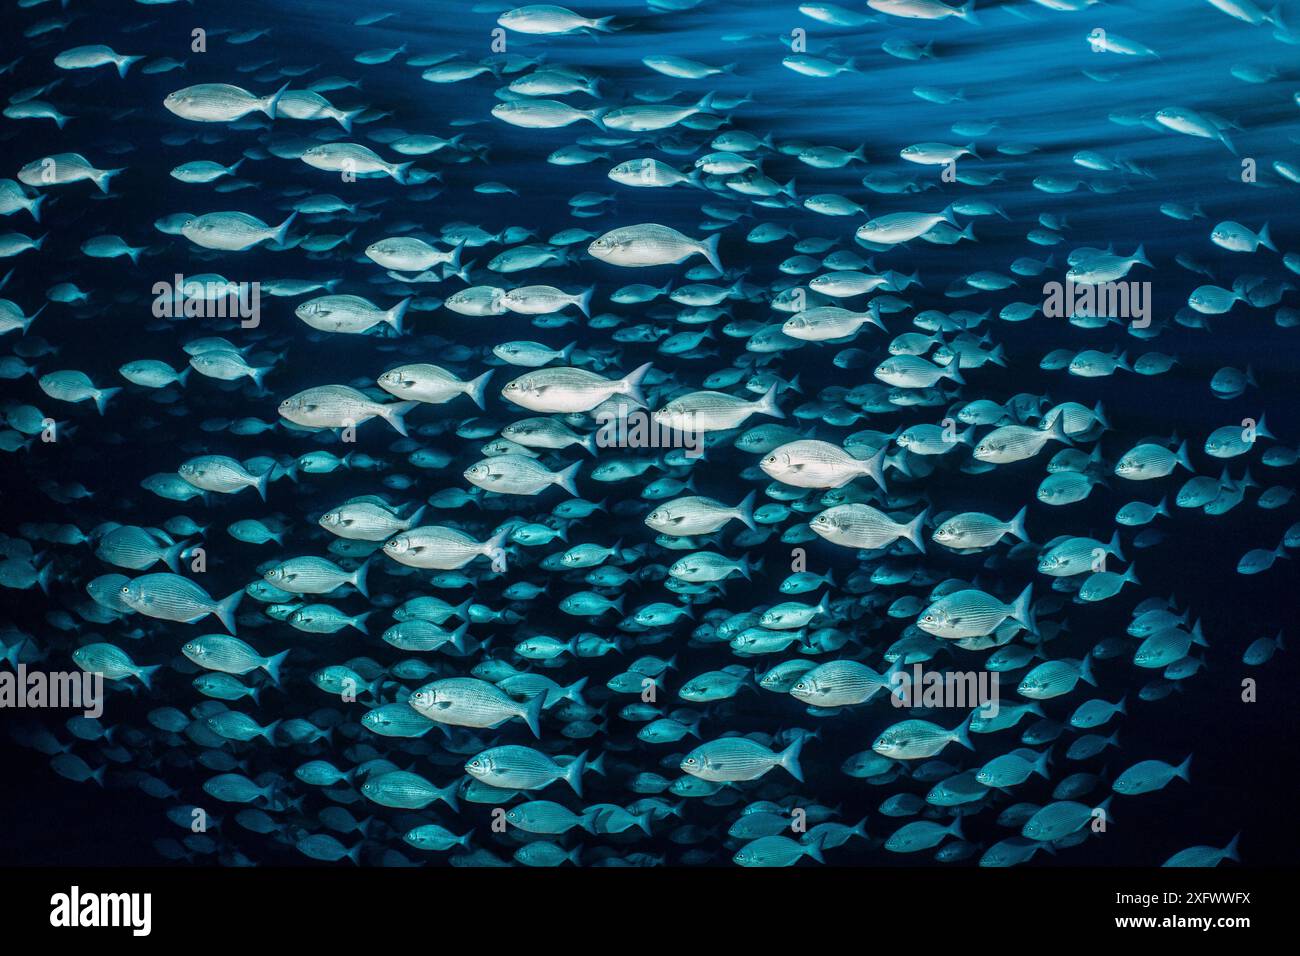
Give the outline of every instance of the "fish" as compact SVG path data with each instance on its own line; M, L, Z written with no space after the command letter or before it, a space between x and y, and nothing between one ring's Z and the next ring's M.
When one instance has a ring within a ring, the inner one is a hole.
M595 239L588 248L588 253L596 258L614 265L640 268L679 263L696 254L702 255L719 272L723 271L718 255L718 244L721 237L717 234L703 241L690 239L673 228L653 223L646 223L612 230Z

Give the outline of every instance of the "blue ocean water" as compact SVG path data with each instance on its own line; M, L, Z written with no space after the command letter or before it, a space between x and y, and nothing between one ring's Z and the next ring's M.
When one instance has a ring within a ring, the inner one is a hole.
M782 399L787 412L829 388L867 385L890 340L923 310L993 312L975 332L1004 347L1007 365L969 370L962 400L1028 393L1105 408L1112 428L1098 440L1108 464L1146 437L1187 439L1197 474L1217 476L1223 465L1200 450L1211 430L1265 414L1279 445L1300 443L1293 374L1295 287L1281 254L1298 251L1296 189L1272 164L1300 162L1300 62L1286 26L1243 23L1206 2L1103 4L1068 13L1029 2L977 5L978 23L877 17L863 27L833 28L789 5L711 2L669 12L630 2L601 5L620 30L552 37L505 33L506 55L597 74L602 97L562 97L584 107L716 96L734 101L717 123L782 143L862 148L868 163L816 170L783 149L763 151L763 173L795 194L778 208L752 203L725 186L630 189L607 178L612 164L649 154L682 169L710 150L710 123L619 137L585 122L559 129L518 129L490 115L512 73L431 85L406 59L444 53L469 62L501 55L492 32L505 5L389 4L393 17L363 28L352 4L202 3L191 5L84 4L62 29L3 38L6 94L61 80L43 96L73 118L62 131L47 120L3 120L4 177L47 154L78 151L100 168L125 167L106 196L87 183L53 187L38 226L18 212L2 228L48 237L41 250L17 255L2 294L31 314L57 282L72 282L91 296L84 304L51 303L28 331L55 351L30 359L38 373L77 368L101 386L121 385L120 364L153 357L183 368L182 344L203 334L246 335L246 330L156 321L149 311L154 282L213 271L235 281L314 277L386 306L410 292L362 254L368 244L396 232L437 237L448 223L531 230L539 237L658 221L697 238L722 225L700 207L713 202L746 215L720 231L727 286L739 278L758 291L725 303L730 320L783 321L769 303L796 238L760 245L745 238L758 223L778 223L922 280L897 294L909 307L847 345L815 343L779 356L770 370L801 380L805 394ZM447 748L436 729L418 749L360 731L357 706L342 709L307 680L314 668L367 656L388 668L404 657L372 634L304 635L266 617L241 623L240 636L264 651L291 649L289 679L253 712L260 722L295 716L338 724L330 745L225 744L247 773L281 776L288 795L272 835L243 830L228 807L211 843L190 841L164 815L170 805L208 802L199 745L149 729L151 710L200 704L180 644L213 627L128 618L101 625L77 614L87 580L113 570L84 545L50 544L23 529L50 522L89 531L107 520L156 528L181 513L204 525L211 566L201 582L216 597L245 586L270 560L326 552L315 515L355 495L383 493L405 503L457 486L483 443L432 426L478 417L465 399L411 414L421 444L452 458L435 474L404 466L382 421L362 427L357 447L414 479L399 493L378 484L384 472L347 471L275 482L264 508L248 493L175 504L142 491L139 481L199 454L293 457L330 444L282 428L245 438L215 425L251 415L275 423L278 402L313 385L373 378L398 362L446 360L465 379L488 368L489 347L516 338L616 353L607 375L650 361L684 391L746 354L741 340L718 334L715 356L663 357L652 343L622 344L569 308L564 326L535 328L524 314L472 319L443 308L413 308L406 337L321 335L292 315L299 298L264 299L263 324L246 341L279 359L262 392L193 375L184 390L127 389L104 415L46 397L32 377L3 382L6 402L32 404L75 426L68 439L5 454L5 534L29 541L54 570L50 590L5 590L9 616L42 667L69 668L71 651L93 639L119 643L137 662L166 665L154 691L115 690L104 723L121 728L117 748L71 739L61 713L30 715L91 767L107 766L105 789L55 776L48 755L15 745L0 830L5 863L313 862L295 848L332 798L293 780L293 769L315 755L348 768L368 749L444 785L473 754ZM1065 605L1048 657L1081 659L1100 640L1122 635L1138 600L1169 596L1203 623L1205 668L1158 701L1135 699L1157 675L1121 659L1098 662L1099 685L1045 705L1061 721L1088 695L1132 702L1115 749L1076 767L1057 755L1051 785L1035 780L964 820L966 838L983 849L1015 833L993 819L1009 801L1049 802L1053 784L1076 769L1099 775L1098 801L1116 775L1140 759L1193 760L1191 783L1114 801L1111 830L1033 864L1155 865L1190 845L1222 846L1240 830L1245 863L1293 860L1294 653L1285 650L1259 669L1241 663L1250 642L1292 630L1296 576L1289 559L1254 577L1236 573L1243 553L1278 545L1296 510L1257 507L1261 488L1295 485L1295 468L1268 468L1258 449L1225 464L1235 479L1245 464L1262 487L1222 517L1173 507L1155 547L1126 550L1142 580L1101 605ZM873 786L840 771L898 715L880 702L814 718L790 695L751 690L705 710L704 739L811 729L800 787L779 770L717 802L693 799L641 838L573 833L557 841L592 861L641 853L668 863L727 863L741 844L725 835L745 804L762 799L812 801L871 835L825 852L829 863L871 866L932 863L933 853L893 854L879 844L906 821L879 814L879 803L896 791L926 795L932 782L905 780ZM165 94L195 82L232 82L261 95L335 74L360 84L324 94L341 108L368 107L351 138L390 158L385 130L463 135L478 153L412 158L442 179L436 196L385 178L352 182L266 152L289 137L347 140L332 121L190 124L161 107ZM584 675L603 728L588 740L567 740L551 718L540 747L552 753L605 752L609 771L578 801L559 783L532 798L626 805L643 797L629 786L639 771L675 779L686 744L644 746L605 683L643 653L678 658L664 688L669 698L687 678L739 662L727 646L692 637L690 621L622 655L569 659L551 674L564 686ZM925 498L936 513L983 511L1005 518L1027 503L1034 543L1069 534L1109 539L1121 504L1173 495L1190 472L1144 484L1112 476L1084 502L1058 508L1034 502L1052 447L1039 458L975 475L948 465L897 487ZM997 320L1006 302L1041 302L1043 280L1061 277L1068 252L1088 246L1127 254L1140 244L1154 266L1129 275L1151 283L1158 337L1142 341L1122 324L1084 330L1059 319ZM300 219L296 235L356 233L329 253L257 249L215 255L152 225L173 212L246 211L274 225L306 193L335 193L358 212ZM543 600L514 605L500 593L516 579L545 581L535 551L504 578L472 564L473 587L446 596L524 615L471 628L498 658L526 633L617 636L613 615L579 622L555 607L578 583L556 580ZM483 267L504 245L465 251L474 284L596 287L594 313L672 326L662 304L618 308L606 296L626 283L679 284L699 260L632 271L589 258L581 242L566 267L495 277ZM340 792L336 800L375 824L362 843L366 862L444 863L448 854L418 854L400 841L413 816L475 835L473 846L508 861L519 843L491 832L484 803L407 815ZM852 236L865 219L907 210L934 212L960 199L991 201L1006 214L974 218L975 242L863 249ZM1170 373L1086 379L1038 367L1050 350L1176 354ZM1022 561L989 566L931 545L919 567L1012 596L1029 580L1046 596L1052 583ZM846 648L814 658L856 657L874 666L906 625L840 591ZM1238 307L1188 328L1188 294L1209 281L1228 288L1243 274L1289 283L1277 305ZM747 549L766 569L701 605L737 612L776 603L791 547L774 538ZM88 43L187 62L183 72L58 71L50 61L61 50ZM631 508L576 527L570 541L646 547L630 566L673 563ZM697 493L734 504L756 459L725 444L691 469ZM993 180L982 186L942 181L939 168L903 163L898 150L925 141L976 145L956 166ZM554 490L492 510L450 509L438 523L465 521L480 538L512 513L540 521L563 496ZM977 269L1007 273L1015 257L1053 257L1057 268L1005 291L952 293ZM830 428L813 416L796 422L824 439L939 420L946 403ZM1160 128L1151 115L1174 106L1222 117L1233 146ZM172 167L197 158L232 164L249 187L225 193L169 178ZM240 545L223 530L233 520L275 513L290 526L284 548ZM1269 227L1278 251L1230 252L1208 238L1222 220ZM781 64L798 29L810 54L857 68L826 79L799 75ZM817 540L808 553L841 584L877 561ZM735 67L699 81L667 78L641 63L657 54ZM86 258L80 244L105 232L147 249L138 262ZM1251 368L1259 386L1230 401L1214 398L1208 381L1223 366ZM1017 745L1018 730L941 757L966 771ZM573 167L546 163L552 151L607 134L609 158ZM497 370L483 418L496 428L525 415L496 394L522 368ZM866 207L865 215L820 217L799 202L818 193L841 194ZM1158 57L1093 52L1088 37L1096 29L1152 47ZM585 499L636 502L644 480L605 487L580 477ZM623 589L626 609L673 597L653 575ZM1121 159L1146 173L1089 171L1072 160L1082 149ZM880 195L861 183L874 171L914 178L917 192ZM1058 246L1038 247L1025 238L1045 214L1065 223ZM373 592L404 600L414 583L379 566ZM903 61L880 48L889 39L934 46L921 60ZM48 3L12 13L18 27L67 16ZM574 217L571 196L604 193L596 218ZM831 360L844 347L864 348L874 361L845 370ZM916 86L962 92L964 100L940 106L917 97ZM140 796L140 772L167 781L174 797ZM1162 202L1201 207L1206 217L1183 222L1160 212ZM82 484L94 497L60 502L48 482ZM536 743L514 723L480 742ZM385 64L357 64L358 52L407 46ZM1063 195L1033 187L1040 176L1083 182ZM414 293L441 299L466 285L453 277ZM1277 70L1262 84L1234 77L1240 64ZM984 136L957 136L959 123L996 123ZM207 53L189 51L194 27L210 31ZM231 44L225 31L269 30L249 43ZM1241 703L1244 678L1258 679L1258 703ZM475 193L485 180L508 184L516 194ZM740 663L765 670L793 652ZM366 604L354 594L338 602L357 614ZM477 661L446 657L449 674ZM1177 264L1188 255L1214 279Z

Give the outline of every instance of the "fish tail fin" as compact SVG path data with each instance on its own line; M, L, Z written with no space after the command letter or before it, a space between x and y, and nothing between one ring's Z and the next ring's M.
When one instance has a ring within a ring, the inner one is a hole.
M410 181L410 169L414 165L414 161L410 161L403 163L393 164L392 178L400 184L407 185Z
M1092 669L1092 656L1091 651L1080 661L1080 679L1094 687L1098 686L1097 681Z
M267 500L267 494L271 477L275 470L274 465L255 478L254 487L263 503Z
M97 390L94 396L95 404L100 415L102 416L110 399L123 390L119 386L113 388L101 389Z
M1181 466L1190 471L1195 470L1189 459L1186 441L1183 441L1177 450L1175 456L1176 463Z
M821 837L815 837L812 841L804 845L804 853L818 863L825 863L824 857L822 853L823 843Z
M1032 596L1033 586L1031 581L1012 604L1010 610L1010 617L1022 625L1032 633L1036 632L1036 624L1032 615Z
M146 689L152 689L152 682L153 676L163 665L140 666L136 671L136 675Z
M807 738L801 734L797 739L788 746L779 756L779 764L786 770L798 781L803 782L804 778L802 768L800 764L800 754Z
M418 527L421 520L430 506L428 503L422 503L406 520L408 530L413 527Z
M407 427L404 416L421 403L417 401L403 401L382 406L379 413L403 438L408 436Z
M756 491L750 491L744 499L736 506L737 516L750 530L757 530L757 526L754 519L754 504L756 497Z
M580 798L583 796L581 778L587 764L587 752L583 751L580 755L564 768L563 778Z
M1269 231L1269 225L1266 221L1259 231L1258 238L1259 244L1272 251L1277 252L1277 249L1270 236Z
M1238 832L1223 850L1223 857L1234 862L1240 862L1238 850L1238 846L1241 833Z
M585 701L582 692L589 681L589 677L584 676L567 687L563 688L559 697L571 700L577 704L585 706Z
M490 378L493 373L493 369L488 371L466 383L466 388L465 392L475 403L481 409L485 409L485 398L487 385Z
M162 560L173 573L179 573L179 560L184 551L191 543L189 540L184 540L174 544L165 550L162 556Z
M363 635L368 635L367 621L374 612L368 611L349 619L349 623Z
M351 583L363 597L369 598L367 582L368 574L374 558L371 558L362 563L353 573L351 577Z
M719 255L718 251L721 234L716 232L706 240L700 250L715 270L721 274L724 270Z
M980 25L980 21L976 15L974 0L967 0L969 1L955 11L955 15L966 22L976 26Z
M395 305L392 309L385 313L385 320L394 330L399 335L403 334L403 320L409 308L412 301L412 297L408 296Z
M886 490L886 482L884 470L888 445L884 445L873 456L862 463L863 472L874 481L882 490Z
M971 751L975 749L970 737L970 727L972 719L977 711L972 711L954 731L956 743Z
M109 193L111 179L118 174L124 171L125 167L111 170L99 170L92 174L93 181L103 194Z
M260 109L272 120L277 119L278 107L284 93L288 91L290 84L286 82L283 86L278 89L275 93L265 98L264 102L260 104Z
M459 804L457 794L460 784L460 778L456 778L444 787L435 789L435 799L440 799L446 803L453 812L458 812L459 808Z
M1275 437L1267 427L1265 417L1265 413L1261 413L1258 423L1255 428L1255 434L1259 437L1269 438L1275 440Z
M915 518L906 525L904 532L905 537L923 554L925 553L924 532L924 524L929 516L929 507L922 510ZM883 449L877 455L883 455Z
M576 478L582 462L575 462L575 463L559 472L554 482L575 497L580 497L576 484Z
M626 376L621 384L620 392L626 395L639 405L645 407L646 403L642 388L642 383L654 363L645 363Z
M130 56L123 56L116 62L116 67L120 77L125 78L130 67L135 63L145 58L143 55L134 55Z
M547 694L543 690L528 701L521 714L525 722L536 739L541 739L540 721Z
M965 384L964 378L960 373L958 360L954 359L949 365L942 368L941 373L941 377L945 377L960 385Z
M286 650L270 657L262 666L270 678L273 684L278 688L281 684L281 667L285 659L288 655L290 651Z
M244 595L244 589L239 589L215 605L213 612L232 636L236 634L236 626L235 613Z
M768 389L762 398L756 403L755 412L764 414L777 418L785 418L785 413L777 406L776 399L778 391L778 383L774 382Z
M453 614L460 617L463 620L470 620L468 615L473 603L473 595L459 605L455 606L452 610Z
M955 212L951 204L944 208L940 214L943 220L954 227L958 227L958 224L955 218Z
M469 620L464 620L462 624L453 631L451 637L451 644L462 654L467 653L468 646L466 640L469 628Z
M1049 431L1049 438L1054 439L1064 444L1069 445L1073 444L1072 440L1065 430L1065 415L1058 415L1054 421Z
M1050 779L1050 768L1051 747L1043 752L1033 764L1033 772L1037 773L1045 779Z
M351 133L354 119L364 111L364 107L353 111L339 111L335 117L338 122L345 132Z
M1175 775L1185 781L1190 783L1190 765L1193 755L1189 754L1175 770Z
M286 241L289 228L298 215L296 209L278 226L277 226L267 238L271 239L276 245L283 245Z
M1023 542L1029 541L1025 524L1027 511L1027 506L1023 506L1012 519L1010 523L1009 532Z
M1144 245L1140 243L1131 258L1138 264L1144 265L1148 267L1153 267L1145 252Z
M1122 561L1127 560L1123 554L1118 527L1113 533L1111 538L1106 546L1105 550L1117 558Z
M50 586L54 571L54 563L51 561L43 566L38 573L36 582L44 595L49 596Z

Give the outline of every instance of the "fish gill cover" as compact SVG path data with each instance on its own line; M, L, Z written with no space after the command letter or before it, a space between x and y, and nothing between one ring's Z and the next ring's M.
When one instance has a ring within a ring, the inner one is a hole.
M405 865L1213 865L1293 860L1295 591L1300 150L1300 14L1243 0L788 3L658 0L566 7L480 3L98 2L19 0L4 10L0 310L4 483L0 694L7 766L0 857L4 862Z

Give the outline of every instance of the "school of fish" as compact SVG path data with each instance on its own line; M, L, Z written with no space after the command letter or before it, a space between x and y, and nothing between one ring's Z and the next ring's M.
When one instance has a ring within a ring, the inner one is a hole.
M415 11L348 13L331 59L237 24L239 5L193 4L202 36L151 31L169 0L116 4L120 18L78 16L81 5L19 0L3 14L24 49L1 69L5 139L0 182L0 441L6 473L44 504L5 512L0 533L0 584L39 622L0 630L6 667L103 674L108 695L101 718L29 712L4 724L67 781L139 791L171 828L153 844L161 860L246 865L291 858L344 865L812 865L892 859L1009 867L1123 835L1126 804L1195 799L1195 754L1126 748L1126 723L1175 719L1213 684L1260 672L1287 646L1284 633L1221 634L1201 625L1197 593L1152 593L1141 581L1164 549L1205 548L1219 526L1268 510L1269 536L1244 555L1207 552L1229 590L1241 576L1276 574L1300 545L1293 500L1300 439L1268 421L1295 389L1233 365L1187 385L1224 401L1221 427L1193 432L1106 397L1113 382L1184 381L1177 343L1248 323L1299 326L1300 88L1261 68L1222 68L1277 103L1276 150L1251 159L1277 199L1270 223L1184 202L1137 159L1083 142L1038 145L981 110L981 89L944 87L944 47L998 26L1066 23L1099 91L1121 70L1162 70L1160 31L1129 38L1104 29L1108 8L1088 0L1029 0L987 9L927 0L784 4L771 35L727 34L728 4L685 0L594 6L479 4L439 13L481 25L481 51L368 43L368 30L401 31ZM748 62L760 56L786 67L790 89L812 101L883 59L916 63L932 84L911 91L949 130L946 138L857 141L788 137L760 97L743 92ZM1056 203L1079 191L1111 197L1137 183L1166 191L1161 211L1188 251L1166 262L1136 235L1078 233ZM1157 143L1191 137L1197 163L1239 175L1243 126L1208 103L1168 103L1110 118ZM1294 64L1300 26L1244 0L1199 0L1198 12ZM1135 863L1214 867L1254 839L1245 813L1196 845L1144 847ZM906 699L903 680L923 673L996 679L999 702ZM1141 285L1186 283L1176 307L1131 316L1077 296ZM531 168L566 183L566 220L530 217ZM95 349L70 367L50 330L62 316L95 325ZM710 36L713 58L670 56L656 39L673 30ZM1020 365L1054 376L1053 395L995 387ZM89 110L116 109L117 143L79 136ZM422 101L385 100L385 75L427 82ZM1105 495L1109 525L1071 518L1073 506ZM1095 608L1122 612L1123 634L1091 624ZM1038 289L1052 281L1077 297L1053 310ZM1011 186L1034 189L1036 209L1002 203ZM1038 490L1008 506L1000 492L1029 477ZM170 213L141 221L134 203L166 201ZM1087 347L1040 348L1068 332L1088 335ZM926 275L938 255L957 279ZM869 811L845 813L843 792Z

